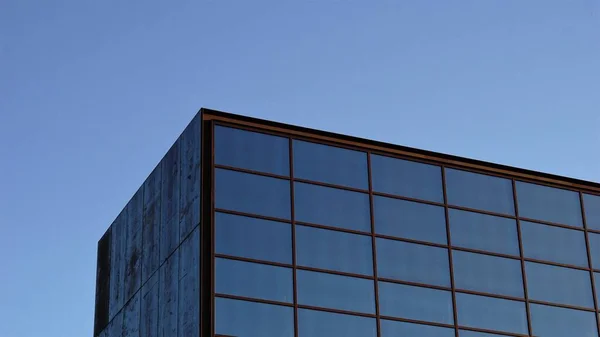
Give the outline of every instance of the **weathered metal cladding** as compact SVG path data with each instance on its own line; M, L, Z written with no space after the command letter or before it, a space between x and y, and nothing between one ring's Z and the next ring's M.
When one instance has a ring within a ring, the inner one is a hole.
M179 259L179 254L172 254L159 269L159 302L158 337L170 337L177 336L178 314L178 281Z
M161 162L162 168L160 229L160 262L161 264L172 254L179 244L179 224L180 172L180 148L178 139L169 150Z
M143 204L143 245L141 278L143 284L159 268L160 229L161 191L162 173L162 161L156 167L144 183Z
M195 117L186 128L180 137L179 141L180 149L180 190L179 213L179 230L180 242L182 242L188 235L200 222L200 159L201 155L200 150L200 127L201 123L200 113Z
M122 337L140 337L140 294L139 292L123 307L123 322Z
M159 312L158 307L159 303L159 276L156 272L144 285L141 290L141 304L140 327L141 336L146 337L158 337L158 324Z
M126 206L127 213L126 228L126 235L125 278L124 301L131 299L141 286L141 266L142 244L142 221L143 199L143 185L135 194Z
M109 228L98 242L97 257L96 293L95 303L94 334L96 335L108 324L109 320L110 287L110 273L111 239L111 228Z
M113 319L123 306L125 271L126 230L126 209L124 209L117 217L111 226L111 230L110 277L110 289L109 312L109 320Z
M199 292L200 282L199 278L200 258L200 227L196 226L189 237L184 241L179 249L179 277L178 292L179 296L178 317L178 337L193 337L198 336L199 330Z

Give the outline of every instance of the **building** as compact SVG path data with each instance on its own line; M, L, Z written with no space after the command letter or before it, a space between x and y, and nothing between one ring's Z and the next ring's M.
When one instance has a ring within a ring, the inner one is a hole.
M495 336L598 337L598 281L600 277L600 184L309 129L202 109L125 207L98 243L98 264L94 336L111 337L149 336L172 337L220 336L259 337L490 337Z

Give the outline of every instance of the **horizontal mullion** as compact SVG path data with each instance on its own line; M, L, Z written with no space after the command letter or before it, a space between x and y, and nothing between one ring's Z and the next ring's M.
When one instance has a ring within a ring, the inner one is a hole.
M287 219L280 218L261 215L252 213L242 212L231 210L220 208L215 208L214 212L224 213L228 214L241 216L258 219L278 222L282 222L288 224L292 224L291 220Z
M525 302L525 299L520 297L506 295L491 293L476 291L465 289L455 289L455 292L460 293L474 295L493 298L500 299L516 301L521 302Z
M461 206L456 205L448 204L448 208L457 210L466 211L474 213L499 217L516 220L518 218L514 215L507 214L503 213L500 213L489 211L478 209Z
M521 221L525 221L533 223L541 224L550 226L580 231L585 231L584 227L580 227L568 225L557 223L534 219L523 217L519 217L520 222Z
M288 307L292 307L295 305L292 303L284 302L268 300L257 298L256 298L234 295L219 293L215 293L215 297L217 298L221 298L251 302L259 303L264 304L275 305Z
M415 198L408 197L399 195L373 191L372 193L374 196L378 196L383 197L394 199L407 201L420 203L427 204L435 206L444 207L444 203L437 202L431 201Z
M577 306L566 304L536 300L530 298L528 303L544 305L563 308L568 309L580 310L581 311L595 312L595 309L593 308Z
M542 260L531 258L524 257L524 261L529 262L537 263L555 266L585 271L589 271L591 270L587 267L583 267L575 265L566 264L555 262L544 260Z
M265 172L253 170L237 167L225 165L215 164L214 167L216 169L223 169L231 171L236 171L238 172L252 174L257 175L274 178L285 180L291 179L287 176L281 175Z
M387 278L377 277L377 281L397 284L425 288L447 291L451 291L451 287L447 287L443 286L429 284L417 282L407 281L397 279Z
M459 251L478 254L504 258L516 260L521 260L520 256L513 255L494 252L476 249L467 248L463 247L452 246L451 249L454 251Z
M435 322L418 320L405 318L390 316L380 315L380 319L392 321L393 321L418 324L423 325L433 326L454 329L454 325L452 324L439 323Z
M301 309L311 310L325 312L333 313L342 314L371 318L375 318L378 317L374 314L365 313L361 312L357 312L345 310L330 308L321 307L299 304L298 303L298 308Z
M458 325L458 329L460 330L464 330L477 332L486 333L496 334L504 336L517 337L529 337L529 335L525 334L518 334L510 333L505 331L501 331L486 329L463 326Z
M372 236L371 232L368 232L345 228L319 224L306 222L299 221L295 221L295 225L300 225L308 227L324 229L342 232L353 234L363 235L368 236Z
M256 259L243 257L224 254L215 253L215 258L219 258L239 261L244 262L254 263L267 265L281 267L289 268L293 268L293 264L289 264L271 261Z
M333 184L311 180L299 178L294 178L293 181L296 182L307 184L338 189L354 192L368 194L368 190L365 190L346 186Z
M375 237L378 238L386 239L396 241L411 243L441 248L449 248L449 246L445 244L442 244L425 241L399 237L383 234L375 234Z

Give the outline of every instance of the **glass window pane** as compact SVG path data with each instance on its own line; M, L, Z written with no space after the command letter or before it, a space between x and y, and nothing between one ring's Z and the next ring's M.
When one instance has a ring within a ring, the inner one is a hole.
M221 298L215 298L215 333L222 335L252 337L294 337L294 312L292 307L288 307L243 301Z
M575 226L583 227L581 209L579 195L577 192L517 181L516 184L519 214L522 217Z
M215 260L215 293L262 299L283 302L293 302L292 269L268 265L218 258Z
M450 292L434 289L397 284L385 282L379 282L379 297L380 315L384 316L418 320L449 324L453 324L453 320L452 297Z
M593 268L598 269L600 269L600 234L590 233L588 233L588 238L590 247L590 251Z
M452 169L446 169L446 183L448 203L452 205L460 206L494 212L514 215L514 206L512 186L511 180L491 176Z
M454 329L448 328L409 323L389 320L380 320L381 330L381 337L395 337L399 336L404 337L454 337Z
M512 219L452 209L449 209L449 216L452 244L454 246L519 256L519 248L516 221Z
M478 332L466 330L459 330L459 336L462 337L507 337L504 335L499 335L495 334Z
M215 206L219 208L248 213L281 218L286 219L290 219L290 182L286 180L273 178L221 169L215 169L215 176L216 187L215 192Z
M588 337L598 337L596 319L593 312L588 312L563 308L536 304L530 304L532 331L535 336L550 337L563 337L567 336Z
M586 223L588 229L600 230L600 196L585 194L583 194L584 205L585 209Z
M443 207L378 196L374 196L374 204L375 226L376 233L381 234L443 244L447 243L445 212Z
M518 297L523 297L523 285L521 264L521 260L503 258L481 254L477 254L459 251L452 251L453 259L455 286L457 289L461 289L503 295Z
M374 284L372 280L363 279L302 270L297 270L297 282L298 302L299 304L350 311L369 313L375 313L374 298Z
M291 224L265 220L216 212L215 215L215 253L222 254L283 263L292 263L291 230Z
M260 133L247 131L228 127L216 126L214 138L215 144L215 164L220 165L224 165L275 174L288 176L290 171L289 168L289 139Z
M377 257L378 277L443 286L450 286L449 262L448 251L446 248L441 248L392 240L376 238Z
M457 293L456 296L459 326L461 326L500 331L524 334L528 333L525 303L516 301L493 298L461 293Z
M297 265L339 271L358 274L373 275L372 239L370 236L353 234L298 225L296 231Z
M600 273L596 272L594 272L594 280L595 288L596 292L597 302L600 303Z
M370 217L370 206L368 194L355 192L303 183L295 183L295 213L296 221L319 224L335 227L350 229L368 232L371 232Z
M377 337L376 319L372 318L333 313L303 309L298 309L298 333L299 337Z
M368 190L367 153L303 141L295 140L293 142L294 168L294 177L297 178L363 189Z
M524 256L530 258L580 266L588 267L587 255L584 232L582 231L568 229L546 225L523 221L521 221L521 228L523 244Z
M420 163L377 155L371 155L372 182L374 191L442 203L443 199L441 172L441 168L437 166Z
M525 266L526 270L528 291L529 298L534 300L594 308L590 273L585 271L542 264L538 263L526 262Z

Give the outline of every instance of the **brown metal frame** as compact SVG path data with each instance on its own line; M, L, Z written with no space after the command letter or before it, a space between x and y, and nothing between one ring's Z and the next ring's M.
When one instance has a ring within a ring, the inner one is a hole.
M210 335L215 337L214 324L214 297L230 298L292 307L294 311L294 336L298 337L298 308L375 318L377 325L377 336L381 337L380 320L385 319L451 328L455 330L455 336L459 337L459 329L510 336L527 336L499 331L459 326L456 304L456 292L524 302L526 308L528 335L532 336L530 303L540 304L599 313L594 280L594 270L592 265L588 233L600 233L600 230L591 230L587 228L582 192L596 195L600 194L600 185L577 180L429 152L407 148L265 121L209 110L203 110L203 119L210 127L210 144L203 144L203 149L210 149L210 155L203 154L203 166L209 173L203 177L210 180L210 187L202 192L211 194L204 197L210 201L202 205L209 205L210 213L205 218L211 226L202 233L210 233L210 287L206 290L210 292L210 307L202 311L202 322L210 326ZM278 263L219 254L214 253L214 211L269 220L273 220L291 225L292 241L292 264ZM327 270L296 265L296 224L313 227L369 236L372 240L373 270L372 276ZM291 216L289 220L214 208L214 169L225 169L288 180L290 184ZM287 138L289 142L290 177L214 164L214 125L228 126ZM370 211L370 232L359 231L295 221L294 185L295 181L368 194ZM367 157L368 173L368 190L359 189L294 178L293 143L294 139L305 140L365 152ZM376 238L382 238L448 249L450 280L450 288L383 278L379 278L377 273ZM214 258L224 258L290 268L293 270L293 303L287 303L214 293ZM444 207L446 224L447 245L376 234L373 206L374 195L422 203ZM298 304L296 273L299 269L373 280L376 305L375 314L369 314L326 308L321 308ZM436 165L441 168L444 203L440 203L377 192L372 190L371 165L371 154L379 154L401 159ZM455 288L454 281L452 254L453 250L482 254L520 260L523 280L524 298L478 292ZM452 295L454 324L450 325L402 318L381 316L379 309L378 281L450 291ZM449 218L449 209L456 209L513 219L517 227L519 250L519 256L510 255L453 246L451 240ZM447 201L445 172L446 167L510 179L512 184L515 212L515 216L451 205ZM527 261L581 270L590 272L594 305L594 309L534 300L529 299L525 267ZM527 221L584 232L588 259L588 268L584 267L534 259L524 257L521 229L521 221ZM579 192L584 228L519 217L516 187L517 181L527 182ZM600 333L600 320L596 314L598 330ZM203 132L208 133L205 127ZM210 158L210 162L204 160Z

